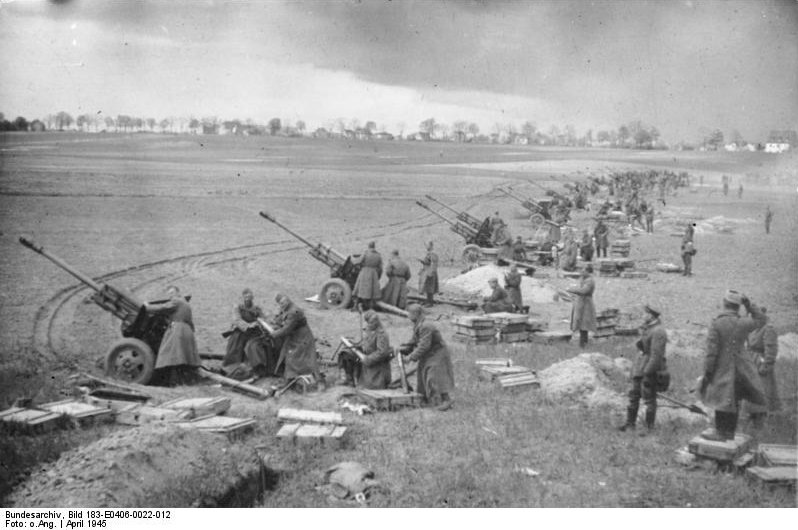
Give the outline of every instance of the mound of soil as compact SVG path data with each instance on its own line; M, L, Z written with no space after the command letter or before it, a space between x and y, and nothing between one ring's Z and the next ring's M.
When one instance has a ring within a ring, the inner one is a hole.
M57 506L62 507L143 507L245 505L257 496L260 461L254 453L220 435L187 430L172 426L154 425L121 430L95 442L64 454L55 462L35 472L8 498L12 505L31 507Z
M592 408L608 406L614 408L620 408L625 406L625 398L615 388L622 388L623 383L629 378L622 367L615 364L612 359L605 355L598 353L584 353L572 358L555 364L539 373L539 377L542 391L547 398L555 402L571 401Z
M500 285L504 285L504 276L509 271L509 267L502 267L492 264L479 267L450 279L446 279L443 283L445 288L473 295L486 296L490 295L492 291L488 283L491 278L497 278ZM523 275L521 285L521 292L524 303L544 304L553 303L555 299L556 291L534 278Z

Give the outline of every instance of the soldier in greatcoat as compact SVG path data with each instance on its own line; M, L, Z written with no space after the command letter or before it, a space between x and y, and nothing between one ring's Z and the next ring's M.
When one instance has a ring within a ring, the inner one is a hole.
M704 404L714 409L715 430L701 435L710 440L722 441L734 439L737 428L740 401L744 399L755 405L765 406L766 402L761 381L753 361L744 350L745 341L752 332L766 323L764 313L744 295L736 291L728 290L723 299L723 312L714 319L710 325L707 340L703 375L701 379L700 392ZM746 308L748 316L743 317L738 314L741 305Z
M526 253L526 249L523 241L521 236L517 236L516 240L512 246L512 259L518 261L526 261L527 258Z
M642 327L642 336L636 343L639 353L630 373L631 387L628 394L629 400L626 423L619 429L623 431L635 429L641 396L646 406L645 419L645 425L648 431L653 429L655 422L657 406L657 373L666 369L666 353L667 334L660 320L661 311L647 304L644 308L647 316Z
M362 359L353 352L345 350L339 355L339 365L343 373L342 385L351 385L367 389L386 389L391 383L391 368L390 361L393 354L388 335L383 326L377 313L370 310L363 314L366 325L365 336L356 346L364 356Z
M433 242L427 242L427 252L423 260L421 260L422 268L419 274L419 291L426 295L426 300L425 305L430 306L434 305L434 295L439 291L438 274L437 270L439 258L433 249Z
M522 276L515 264L511 264L509 272L505 276L505 285L507 293L515 311L520 312L523 310L523 303L521 289Z
M181 295L178 286L168 286L166 292L169 297L168 301L161 303L144 303L146 311L150 313L167 315L169 322L160 345L155 364L155 369L168 369L168 379L174 384L188 382L192 380L195 374L196 367L200 365L200 359L197 351L191 307L185 298Z
M277 364L279 369L284 364L284 376L288 381L301 375L313 375L318 382L323 382L319 369L314 337L303 311L292 302L288 296L279 293L275 299L280 309L275 319L276 328L273 334L274 338L282 341L280 356Z
M764 219L765 225L766 234L769 234L772 222L773 216L773 211L771 210L770 205L767 205Z
M760 307L761 312L765 315L765 324L748 335L748 349L761 381L766 401L766 406L760 406L752 404L748 404L748 411L756 427L761 426L761 422L768 413L775 413L781 411L781 405L774 370L776 359L778 355L778 335L767 316L765 307Z
M499 284L497 278L491 278L488 282L491 289L491 293L489 296L483 297L483 304L482 308L485 313L511 312L513 309L513 305L507 292Z
M380 300L382 295L380 287L380 278L382 274L382 259L380 253L376 251L376 246L375 242L370 242L367 249L362 258L362 265L353 290L353 295L356 299L355 306L359 304L365 309L370 309L374 303Z
M570 327L572 331L579 331L580 337L579 341L580 347L586 346L588 341L588 331L596 332L597 327L595 307L593 301L593 294L595 290L595 282L592 276L593 269L591 265L587 265L582 272L579 285L565 290L575 295L573 303Z
M407 283L411 277L410 267L405 261L400 258L398 250L393 250L385 271L388 282L382 289L382 301L386 303L402 309L406 308L408 290Z
M565 271L573 271L576 269L578 252L578 244L574 239L570 238L565 243L563 253L560 259L560 268Z
M603 257L607 258L607 249L609 245L608 237L609 235L609 227L600 219L598 221L594 230L594 236L596 244L596 257L602 257L602 251L603 253Z
M258 376L265 376L273 373L276 365L278 351L274 347L273 341L265 335L258 322L259 318L264 319L265 315L260 306L254 304L254 296L251 289L245 288L242 292L242 301L233 307L233 320L222 365L226 373L235 372L242 363Z
M433 323L425 319L422 307L417 304L411 304L407 309L410 319L414 326L411 340L401 346L400 353L407 356L409 360L418 362L416 391L422 395L428 404L437 404L438 410L447 410L452 406L452 402L450 394L454 387L453 369L449 352L440 332Z

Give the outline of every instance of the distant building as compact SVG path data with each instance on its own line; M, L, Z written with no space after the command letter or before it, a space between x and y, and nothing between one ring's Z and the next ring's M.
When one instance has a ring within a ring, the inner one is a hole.
M331 137L331 133L326 128L322 127L315 129L315 131L311 134L315 138L329 138Z
M394 136L391 134L387 132L379 132L374 135L374 137L378 140L394 140Z
M765 145L765 152L772 153L782 153L798 147L798 133L794 130L772 130Z

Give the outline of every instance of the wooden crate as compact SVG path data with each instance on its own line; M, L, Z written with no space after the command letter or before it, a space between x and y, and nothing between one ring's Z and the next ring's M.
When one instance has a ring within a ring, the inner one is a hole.
M135 408L119 411L116 416L116 422L125 425L139 425L156 422L174 422L186 420L190 414L183 410L178 410L169 408L157 407L146 405L140 405Z
M708 458L721 461L733 461L749 450L753 442L752 437L741 433L737 433L734 440L724 441L712 441L704 439L699 435L690 440L688 444L688 448L691 453Z
M468 344L489 344L495 342L495 335L491 335L490 337L474 337L458 333L452 334L452 339L457 342Z
M508 358L485 358L481 359L477 359L475 362L476 365L481 366L492 366L509 367L513 366L513 361Z
M634 336L639 335L640 329L636 327L630 328L617 326L614 330L615 335L624 336Z
M47 432L64 426L67 422L66 417L62 414L57 412L17 407L13 407L4 411L0 412L0 425L3 431L8 433L31 434L37 434Z
M550 330L548 331L531 333L529 339L532 342L544 344L549 344L557 342L566 342L571 340L572 332L564 330Z
M494 326L494 319L488 316L478 315L462 315L454 318L452 321L456 326L460 326L468 328L478 329L483 328L488 328L492 329Z
M347 427L336 425L327 425L292 423L287 423L282 426L276 435L282 444L291 447L306 447L319 446L331 449L338 449L344 444Z
M539 388L540 384L539 380L535 372L528 372L523 374L505 375L498 377L496 380L500 388L504 389L511 388Z
M607 318L617 318L620 313L619 309L615 308L607 308L600 311L596 315L598 319Z
M40 406L40 409L67 416L73 423L83 427L93 425L97 423L112 422L114 418L114 412L109 408L102 407L73 399L47 403Z
M251 418L241 418L225 416L209 415L208 416L195 418L187 421L176 422L175 425L179 427L198 430L208 432L223 434L232 439L236 439L240 438L253 429L255 425L255 420Z
M766 467L754 466L746 469L746 477L752 482L769 486L782 486L795 487L798 480L798 469L794 466L784 466Z
M790 466L794 467L798 466L798 446L793 445L759 444L757 454L757 465L765 467L770 466Z
M529 368L521 366L483 366L479 372L478 377L479 379L487 381L494 381L498 378L504 376L532 373Z
M375 390L358 388L356 392L358 396L364 400L370 406L376 410L385 410L392 411L404 407L418 407L422 405L423 399L422 395L414 392L406 393L401 389L383 389Z
M456 333L466 336L475 338L479 338L490 339L494 337L496 333L495 329L493 327L489 328L467 328L459 325L455 327Z
M129 401L97 397L91 394L83 395L83 400L84 402L95 406L109 409L116 415L121 411L134 409L140 406L140 402Z
M496 313L491 313L490 315L493 319L495 323L500 326L505 325L517 324L521 325L525 325L527 319L527 315L523 314L504 312L500 312Z
M648 277L648 274L643 272L627 271L623 271L620 276L623 278L630 279L644 279Z
M615 327L609 327L607 328L596 329L598 330L592 333L592 338L605 338L610 337L615 335Z
M541 331L545 331L548 327L548 322L538 318L531 317L527 319L526 326L526 330L532 332Z
M525 342L529 339L529 332L525 331L509 332L501 332L499 336L499 341L504 343Z
M342 414L338 412L317 411L311 410L287 408L278 409L277 416L278 421L281 421L294 423L298 422L305 423L319 423L340 424L344 423Z
M161 407L188 412L187 418L195 418L207 416L224 414L231 407L231 400L227 397L197 397L193 398L181 398L162 404Z

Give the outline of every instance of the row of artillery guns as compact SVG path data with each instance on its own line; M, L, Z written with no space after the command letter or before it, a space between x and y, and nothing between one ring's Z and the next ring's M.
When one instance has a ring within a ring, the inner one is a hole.
M498 248L493 238L493 231L489 216L482 220L465 211L459 211L429 195L425 195L426 199L437 204L446 210L454 214L454 220L421 201L417 199L416 204L449 224L451 230L462 237L465 241L465 245L462 251L462 259L465 265L470 268L477 265L481 260L496 258L502 264L514 263L530 273L534 271L534 263L527 261L516 261L507 256L499 256ZM550 252L535 253L538 254L545 254L549 256Z

